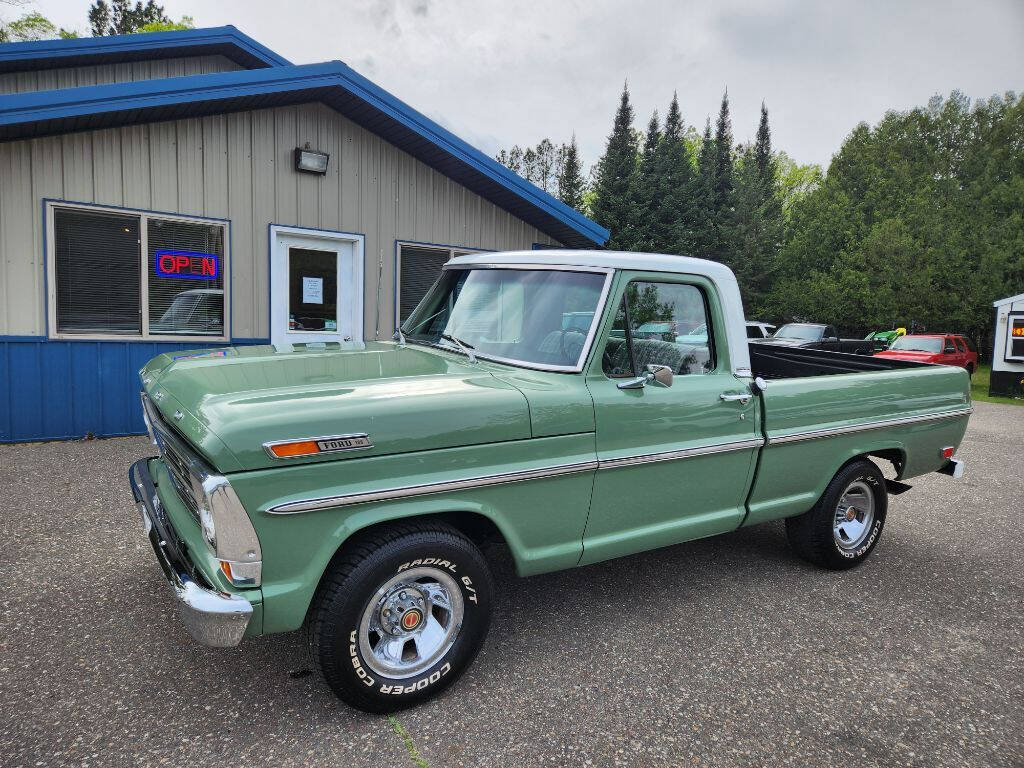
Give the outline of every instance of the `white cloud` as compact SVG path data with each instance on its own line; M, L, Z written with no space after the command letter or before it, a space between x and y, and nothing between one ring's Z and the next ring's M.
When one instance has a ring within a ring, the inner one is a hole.
M199 25L232 24L296 63L340 59L488 153L513 144L535 143L545 136L560 142L575 132L588 164L601 155L623 80L628 79L640 128L655 107L663 115L674 89L678 91L684 118L699 128L716 112L723 89L728 85L737 140L753 136L762 98L770 110L775 144L799 161L826 163L858 120L878 121L886 110L923 105L932 94L958 88L973 98L1024 87L1024 7L1016 0L973 2L937 0L830 2L788 0L769 5L751 0L614 2L609 0L525 2L514 0L368 0L364 3L317 0L290 4L260 0L163 0L170 16L191 15ZM86 29L84 0L39 0L34 6L60 24Z

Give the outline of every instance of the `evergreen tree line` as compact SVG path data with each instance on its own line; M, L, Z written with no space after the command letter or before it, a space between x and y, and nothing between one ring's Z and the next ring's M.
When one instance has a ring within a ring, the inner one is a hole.
M701 135L686 125L674 95L662 121L655 111L643 132L636 130L628 89L623 89L605 150L574 205L611 231L608 248L692 255L725 263L737 273L748 317L777 323L798 320L833 323L852 336L897 326L966 333L984 348L992 342L992 300L1024 292L1024 99L1010 92L972 105L961 93L933 98L926 107L887 114L877 126L858 125L846 139L824 175L816 165L799 165L772 147L768 112L764 104L753 142L734 143L727 92L714 122L708 119ZM536 175L530 179L551 191L554 186Z
M509 151L503 150L496 155L496 160L529 181L573 208L583 211L585 207L585 195L587 188L576 140L574 135L569 142L557 146L545 137L534 147L521 147L515 144Z

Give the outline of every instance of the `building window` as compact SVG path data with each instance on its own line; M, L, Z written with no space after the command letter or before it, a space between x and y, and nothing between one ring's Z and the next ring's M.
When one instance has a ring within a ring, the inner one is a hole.
M226 340L227 295L227 223L169 215L52 203L48 205L51 285L50 329L57 337L111 337L152 339Z
M455 255L479 252L473 249L405 243L398 243L396 322L396 327L400 326L416 307L429 289L440 275L443 265Z

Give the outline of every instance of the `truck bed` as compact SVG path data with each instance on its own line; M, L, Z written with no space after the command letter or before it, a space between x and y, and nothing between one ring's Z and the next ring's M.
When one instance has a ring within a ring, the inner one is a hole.
M787 347L751 342L749 348L753 376L759 376L767 380L787 378L795 378L900 369L917 368L928 364L909 361L796 347Z
M747 525L801 513L812 506L824 490L825 485L844 462L864 454L892 462L900 479L937 471L946 461L940 449L961 443L970 411L969 378L964 369L885 358L749 343L752 373L768 381L761 395L761 430L765 439L748 504Z

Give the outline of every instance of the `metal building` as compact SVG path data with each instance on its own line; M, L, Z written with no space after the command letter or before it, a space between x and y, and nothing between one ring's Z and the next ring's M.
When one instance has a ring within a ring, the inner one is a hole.
M609 232L516 175L338 61L295 66L230 26L186 31L0 45L0 442L140 433L137 370L148 358L167 350L234 344L285 344L390 338L398 322L413 308L450 255L461 252L553 246L592 247L604 244Z

